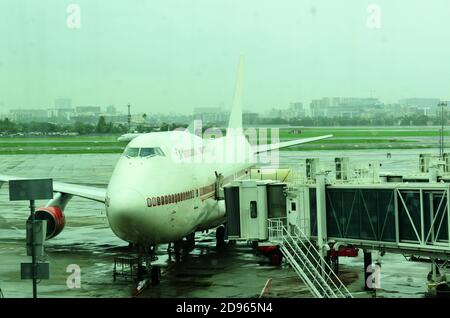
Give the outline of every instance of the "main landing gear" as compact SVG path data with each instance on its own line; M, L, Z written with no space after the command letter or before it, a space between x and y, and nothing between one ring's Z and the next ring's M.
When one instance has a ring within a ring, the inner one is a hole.
M216 247L219 251L219 249L223 249L225 246L225 228L222 224L222 226L219 226L216 230Z
M192 251L194 249L195 245L195 232L192 233L186 237L186 246L189 251Z
M161 268L158 266L152 266L150 276L151 284L154 285L158 285L160 284L161 276Z
M180 240L173 243L170 243L167 250L169 257L170 260L172 256L172 253L174 253L176 262L180 262L183 256L185 255L194 249L195 245L195 232L194 232L189 235L183 240ZM173 252L172 251L172 245L173 247Z

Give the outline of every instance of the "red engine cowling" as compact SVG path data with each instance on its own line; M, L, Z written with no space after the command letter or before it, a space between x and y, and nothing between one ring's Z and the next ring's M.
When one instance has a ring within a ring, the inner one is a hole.
M37 209L35 213L35 218L38 220L46 220L47 224L46 239L50 239L58 235L63 229L65 225L65 217L63 211L58 207L52 206L47 207L42 207Z

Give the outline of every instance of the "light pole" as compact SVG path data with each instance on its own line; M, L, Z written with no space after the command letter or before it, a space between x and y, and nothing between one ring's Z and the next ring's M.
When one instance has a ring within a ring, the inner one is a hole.
M439 151L439 158L441 159L443 158L444 150L444 106L448 106L446 102L441 102L437 105L441 107L441 125L440 132Z
M128 132L131 132L131 106L129 102L127 106L128 108L128 114L127 118L128 124Z

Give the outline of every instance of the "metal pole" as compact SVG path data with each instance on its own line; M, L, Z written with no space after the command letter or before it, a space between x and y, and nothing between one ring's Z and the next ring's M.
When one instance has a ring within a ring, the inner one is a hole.
M435 282L437 281L437 275L436 266L437 268L435 261L436 260L432 258L431 260L432 272L432 281Z
M35 200L30 200L31 224L32 222L31 233L31 237L32 259L32 274L33 294L33 298L37 298L37 271L36 254L35 233Z
M440 136L441 134L440 139L441 139L440 142L440 158L442 158L443 154L443 124L444 126L443 121L443 105L441 102L440 106L441 104L441 129Z
M322 259L327 256L327 251L326 247L327 241L327 235L326 212L326 190L325 173L317 173L316 176L316 193L317 225L317 240L319 251L321 258L322 275L325 275L325 265Z
M127 105L128 109L128 126L129 130L127 131L131 132L131 111L130 109L131 105L129 104Z
M447 103L443 102L441 102L437 105L441 107L441 126L439 138L439 156L441 160L443 158L444 148L444 106L447 106Z
M363 251L364 259L364 280L365 278L364 285L364 289L367 291L372 291L373 289L372 282L370 281L372 278L373 271L372 258L372 254L370 250L365 250Z

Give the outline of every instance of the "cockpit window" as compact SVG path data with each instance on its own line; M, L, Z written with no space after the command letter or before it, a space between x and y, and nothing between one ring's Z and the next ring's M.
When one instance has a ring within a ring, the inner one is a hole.
M154 147L156 148L142 148L141 147L139 156L142 157L162 156L165 156L164 152L158 147Z
M126 148L124 155L128 157L137 157L139 153L139 148L135 148L130 147Z
M141 148L140 153L140 157L144 157L155 156L156 154L155 149L157 148Z
M130 158L138 157L143 157L147 158L155 156L165 156L164 152L159 147L145 148L137 148L129 147L125 150L124 155Z

